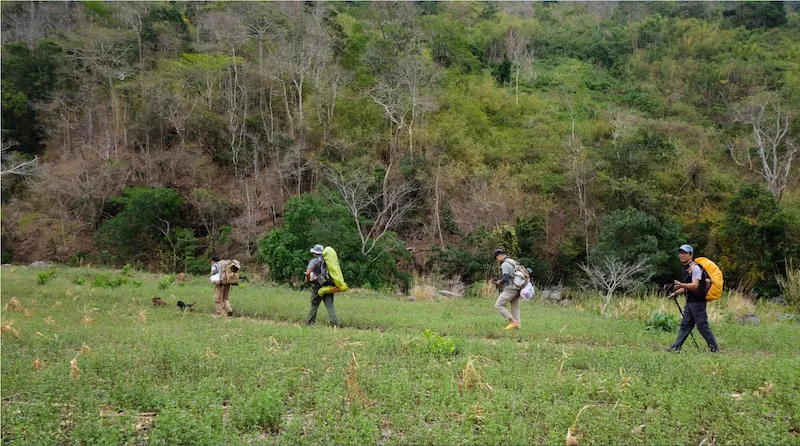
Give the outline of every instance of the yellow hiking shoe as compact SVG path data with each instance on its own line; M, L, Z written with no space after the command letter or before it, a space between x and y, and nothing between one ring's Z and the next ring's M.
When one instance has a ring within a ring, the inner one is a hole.
M511 323L505 327L505 330L511 330L519 327L519 323L517 322L513 322Z

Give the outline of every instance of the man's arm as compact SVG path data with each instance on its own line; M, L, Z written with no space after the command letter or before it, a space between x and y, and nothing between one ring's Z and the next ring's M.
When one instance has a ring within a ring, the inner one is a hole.
M502 285L506 283L510 280L511 276L511 273L509 272L507 266L506 268L507 263L504 261L501 265L501 270L503 274L502 278L494 283L498 285Z
M674 295L684 294L686 291L690 291L694 292L699 288L700 278L702 277L702 273L696 265L692 267L692 281L689 283L683 283L677 280L674 281Z

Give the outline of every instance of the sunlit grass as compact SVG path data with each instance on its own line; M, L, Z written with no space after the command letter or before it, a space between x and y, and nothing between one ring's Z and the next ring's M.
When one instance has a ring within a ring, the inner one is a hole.
M711 323L724 352L720 356L698 351L688 342L680 355L664 353L676 334L644 330L651 311L677 311L672 302L662 298L624 299L613 303L609 316L599 316L600 297L574 295L570 306L534 301L522 305L523 329L518 333L504 332L505 321L493 309L493 297L408 301L406 297L356 289L335 297L343 329L330 329L323 307L314 328L301 325L309 308L309 291L254 283L234 288L230 295L236 318L213 318L212 290L204 277L158 289L162 277L133 272L133 281L112 289L73 284L73 278L107 271L62 268L42 286L36 283L38 271L20 267L2 268L2 432L4 441L20 444L135 444L314 443L475 444L564 443L568 432L580 443L709 443L797 443L800 424L796 407L800 406L800 324L776 317L781 308L759 303L751 308L763 319L760 326L740 325L726 315ZM752 309L723 300L718 303L723 315ZM178 312L176 301L197 302L195 312ZM168 302L168 307L152 307L154 295Z

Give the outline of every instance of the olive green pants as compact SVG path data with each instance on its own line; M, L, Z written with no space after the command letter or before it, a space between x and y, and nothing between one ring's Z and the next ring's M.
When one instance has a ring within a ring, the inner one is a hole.
M321 297L317 294L321 287L315 284L312 288L311 303L311 308L306 322L310 325L314 324L316 321L317 312L321 302L324 302L326 308L328 313L329 319L332 325L337 326L339 325L339 321L337 315L334 304L334 294L326 294Z

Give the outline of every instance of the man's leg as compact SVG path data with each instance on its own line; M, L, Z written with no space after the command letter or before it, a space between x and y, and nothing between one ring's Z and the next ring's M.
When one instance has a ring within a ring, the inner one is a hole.
M510 301L514 296L514 292L510 290L505 290L500 293L495 304L495 307L502 316L506 319L510 321L514 319L512 315L505 307Z
M318 293L319 287L317 286L312 286L311 303L311 308L307 318L307 324L310 325L314 324L316 320L317 311L320 304L322 300L322 298L318 296L317 291Z
M329 317L331 324L335 326L339 326L339 322L335 308L334 303L334 294L327 294L323 296L324 303L326 307Z
M706 302L694 303L691 304L687 303L687 307L692 306L692 312L699 332L703 336L712 352L718 351L718 345L712 332L709 327L707 311L706 310Z
M223 296L223 301L224 309L226 313L228 316L232 316L233 312L232 308L229 302L229 297L231 285L224 285Z
M517 296L511 299L510 303L511 309L511 313L513 317L518 324L520 323L520 296L517 292Z
M689 309L689 305L688 302L683 311L683 316L677 338L670 348L670 349L675 350L679 350L691 332L694 326L695 322L692 313Z
M226 314L223 302L224 290L223 292L224 285L215 285L214 290L215 313L218 315Z

